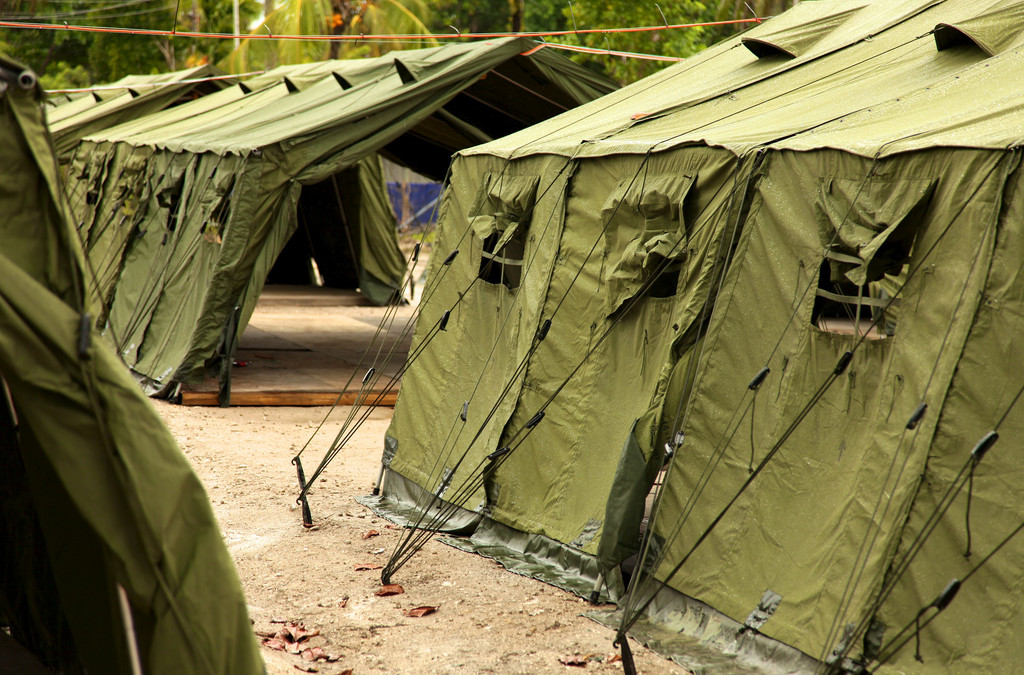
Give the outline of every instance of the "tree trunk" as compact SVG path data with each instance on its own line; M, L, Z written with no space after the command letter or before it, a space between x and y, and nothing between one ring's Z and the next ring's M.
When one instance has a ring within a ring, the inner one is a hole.
M349 0L332 0L331 4L332 8L332 17L329 19L330 23L328 32L332 35L341 35L347 32L352 20L356 13L352 4ZM340 52L341 41L335 40L329 43L329 50L328 55L330 59L338 59Z
M525 12L525 0L508 0L510 13L510 30L513 32L522 32L523 28L523 19Z

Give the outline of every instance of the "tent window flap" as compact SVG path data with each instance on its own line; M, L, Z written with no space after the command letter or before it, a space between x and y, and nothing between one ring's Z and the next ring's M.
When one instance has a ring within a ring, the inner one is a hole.
M470 224L474 234L483 242L480 264L479 278L491 284L503 284L511 290L519 286L522 274L522 264L525 251L525 234L528 229L536 198L539 176L509 176L500 174L488 176L484 182L485 188Z
M696 175L675 174L639 175L634 179L625 181L612 193L602 209L607 253L610 259L606 290L608 314L616 312L628 301L641 293L655 298L674 296L682 261L686 254L687 227L684 203L696 179Z
M834 324L822 320L842 318L852 320L856 325L877 323L881 329L880 337L894 334L897 303L891 300L906 274L914 242L936 184L936 180L889 180L874 178L867 180L826 179L821 185L818 202L820 235L824 253L812 322L821 327ZM887 313L884 321L876 321L878 311Z

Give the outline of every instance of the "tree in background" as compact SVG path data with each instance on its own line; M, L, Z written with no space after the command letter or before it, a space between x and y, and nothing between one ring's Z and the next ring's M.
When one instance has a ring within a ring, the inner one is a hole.
M372 34L425 34L431 32L427 25L430 9L424 0L288 0L275 2L266 0L265 9L270 11L253 33L258 34L351 35ZM393 49L435 46L436 40L420 40L410 43L360 41L308 41L245 39L238 50L220 64L232 73L277 65L310 62L331 58L355 58L381 55Z
M749 18L751 9L760 17L775 15L794 5L798 0L659 0L658 4L631 0L557 0L240 0L242 29L256 25L253 33L343 35L403 33L476 33L615 28ZM5 30L0 33L0 49L34 67L50 88L113 81L125 75L161 72L211 62L231 72L245 72L287 63L378 55L394 49L437 45L435 40L419 40L411 42L244 40L236 52L231 40L125 36L64 31ZM0 0L0 18L41 22L225 33L233 33L232 0L106 0ZM571 35L556 40L601 49L680 57L686 57L748 26L705 27L646 33ZM627 85L669 63L610 56L576 54L573 58Z
M203 40L30 29L5 29L0 37L0 50L26 63L39 73L48 88L78 87L100 82L109 82L130 74L148 74L180 69L222 59L233 49L230 40L212 39ZM180 5L173 0L68 0L59 4L34 0L0 0L0 18L36 23L88 25L112 27L228 33L233 29L232 0L181 0ZM240 12L243 22L250 23L259 14L259 5L253 0L240 0Z

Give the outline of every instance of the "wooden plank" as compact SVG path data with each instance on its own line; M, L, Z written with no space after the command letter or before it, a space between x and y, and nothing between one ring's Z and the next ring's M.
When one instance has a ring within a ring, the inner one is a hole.
M267 391L246 391L232 392L230 402L231 406L325 406L334 405L336 401L341 405L354 405L359 392L345 392L339 402L337 392L285 391ZM213 406L219 405L217 392L205 391L192 391L182 390L182 405ZM383 396L377 405L393 408L397 399L397 391L393 390ZM377 400L378 393L371 393L363 403L370 404Z

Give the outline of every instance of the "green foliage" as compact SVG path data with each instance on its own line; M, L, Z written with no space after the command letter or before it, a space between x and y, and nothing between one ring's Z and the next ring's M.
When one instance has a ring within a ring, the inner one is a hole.
M221 59L233 49L232 41L220 39L174 39L73 31L28 29L6 29L0 37L0 49L30 66L39 73L44 84L75 81L80 86L113 81L130 74L147 74L189 67ZM69 0L59 3L30 0L0 0L0 16L41 23L82 25L165 30L193 30L216 33L233 32L233 3L229 0L181 0L180 5L174 0L139 0L134 4L77 0ZM257 0L240 0L241 25L249 25L258 15L261 8ZM79 68L84 69L90 80L82 84ZM180 11L175 21L176 5Z
M525 12L524 30L532 32L557 31L566 29L569 25L565 12L567 5L563 0L530 0L526 3Z
M88 70L81 64L73 66L64 62L51 63L46 74L40 77L40 83L45 90L75 89L88 87L93 84Z
M652 2L636 2L632 0L577 0L569 7L568 2L563 14L569 21L568 29L600 29L694 23L706 22L713 19L713 11L697 0L663 0L658 3L665 17ZM705 48L712 34L704 26L647 32L604 34L583 34L558 39L564 43L581 45L599 49L685 58ZM595 56L587 58L575 57L580 61L598 69L622 84L628 84L652 73L672 62L645 60L613 56Z
M311 35L422 34L431 32L426 23L431 12L425 0L288 0L275 4L274 9L252 33L255 34L298 34ZM430 40L408 43L361 41L306 41L246 39L239 49L218 65L232 72L239 72L278 65L310 62L331 58L353 58L377 56L394 49L434 46L437 42Z
M508 0L433 0L433 17L429 25L433 32L444 33L452 32L450 25L464 33L487 33L508 31L511 13Z
M701 22L749 17L748 3L759 16L772 16L794 5L797 0L658 0L665 19L654 3L631 0L572 0L571 8L568 0L260 0L241 0L241 25L256 34L292 34L451 33L450 25L464 33L505 32L517 27L532 32L636 26ZM5 30L0 36L0 49L34 68L49 86L81 86L83 68L92 83L113 81L125 75L155 73L213 62L234 73L289 63L379 55L390 50L436 45L437 41L395 42L329 42L250 39L235 52L232 40L140 37L55 30ZM72 24L226 33L233 33L232 0L129 0L138 3L125 7L124 0L63 0L59 3L34 0L0 0L0 16L60 24L65 20ZM556 40L569 44L620 51L686 57L747 26L679 29L646 33L571 35ZM669 63L610 56L577 54L573 58L625 84L650 74ZM265 4L274 9L264 21L257 23Z

